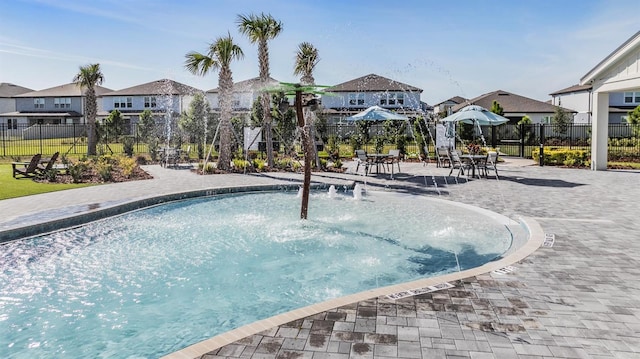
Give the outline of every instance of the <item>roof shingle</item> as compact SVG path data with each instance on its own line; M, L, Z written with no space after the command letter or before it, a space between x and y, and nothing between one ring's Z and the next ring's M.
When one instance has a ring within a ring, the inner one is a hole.
M104 96L131 96L154 95L188 95L203 91L198 89L169 79L163 79L155 81L123 89L102 94Z
M481 106L489 110L491 109L493 101L497 101L504 110L504 113L554 113L557 107L551 104L500 90L498 90L477 97L466 102L453 106L452 109L455 113L465 106L472 104Z
M339 84L324 90L327 92L376 92L385 91L420 92L424 91L422 89L406 84L387 78L374 74L370 74Z
M70 83L68 84L62 85L42 90L37 91L33 91L14 96L16 97L81 97L83 94L83 89L75 83ZM100 86L96 86L96 95L99 96L105 93L113 90Z

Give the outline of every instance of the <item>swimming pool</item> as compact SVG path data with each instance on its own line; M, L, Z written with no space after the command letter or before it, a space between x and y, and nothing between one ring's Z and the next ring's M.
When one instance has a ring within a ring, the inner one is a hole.
M423 197L385 193L369 194L360 202L347 195L333 198L324 193L312 194L308 221L299 221L299 200L291 193L270 193L228 195L177 202L146 209L45 236L6 244L1 247L2 269L0 276L0 356L13 358L62 357L157 357L242 325L313 303L361 291L478 266L501 256L511 246L512 236L509 228L480 212Z

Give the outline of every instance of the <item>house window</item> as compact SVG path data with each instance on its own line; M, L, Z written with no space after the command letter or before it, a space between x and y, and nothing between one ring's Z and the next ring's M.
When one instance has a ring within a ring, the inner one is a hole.
M71 106L71 98L54 98L54 107L57 109L70 108Z
M552 122L553 116L545 116L541 119L541 123L544 124L552 124Z
M8 119L7 122L7 129L9 130L13 129L16 130L17 128L17 119Z
M363 106L364 104L364 93L351 93L353 94L349 94L349 106Z
M44 108L44 102L45 104L44 98L34 98L34 108Z
M131 108L132 106L132 98L130 97L115 97L114 100L114 108Z
M624 102L625 104L640 103L640 92L624 92Z
M387 105L391 106L402 105L404 104L404 94L402 93L385 93L381 95L379 102L380 105Z
M628 124L628 116L626 115L625 115L621 116L621 118L620 123L623 124Z
M240 99L240 95L236 94L235 94L232 101L232 107L235 108L240 108L240 103L241 103Z
M145 96L144 99L144 107L147 108L155 108L156 106L156 97L154 96Z

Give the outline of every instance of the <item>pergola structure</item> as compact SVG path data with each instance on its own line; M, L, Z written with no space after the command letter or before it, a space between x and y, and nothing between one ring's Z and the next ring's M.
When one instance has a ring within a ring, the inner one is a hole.
M639 31L619 47L580 79L580 85L592 84L592 132L591 155L591 170L607 170L609 98L609 93L633 90L640 91L640 31Z

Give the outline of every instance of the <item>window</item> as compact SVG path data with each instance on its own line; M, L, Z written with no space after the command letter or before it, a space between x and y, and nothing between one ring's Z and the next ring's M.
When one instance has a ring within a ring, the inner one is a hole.
M34 108L44 108L44 102L45 104L44 98L34 98Z
M624 92L624 103L627 104L636 103L640 103L640 92Z
M17 119L8 119L7 122L7 129L9 130L13 129L16 130L17 128Z
M364 104L364 93L353 93L349 94L349 106L363 106Z
M66 108L70 108L71 106L71 98L55 98L54 101L54 106L56 109L61 108L59 109Z
M628 115L623 115L622 117L621 115L621 119L620 123L622 124L626 124L630 123L628 121Z
M156 97L154 96L145 96L144 99L144 107L147 108L155 108L156 106Z
M541 123L544 124L552 124L552 122L553 116L545 116L541 119Z
M240 108L240 103L241 103L240 99L240 95L238 94L234 94L232 102L232 107L238 109L236 108Z
M385 93L381 95L379 102L380 105L387 105L391 106L404 105L404 93Z
M115 97L114 100L114 108L131 108L132 106L132 98L130 97Z

